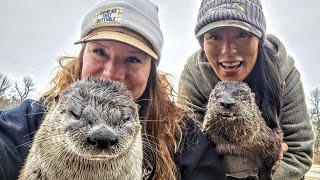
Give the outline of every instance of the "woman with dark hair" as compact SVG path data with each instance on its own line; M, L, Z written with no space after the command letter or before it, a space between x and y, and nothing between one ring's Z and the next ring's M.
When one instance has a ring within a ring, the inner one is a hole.
M256 102L260 109L267 125L274 130L280 125L284 134L284 142L281 146L285 156L280 155L277 164L279 168L273 175L273 179L301 179L311 166L312 162L313 148L313 132L308 118L304 94L299 72L294 65L293 58L287 55L286 51L282 43L274 36L270 35L266 35L266 24L260 1L258 0L203 0L200 7L195 33L201 45L201 49L192 55L188 60L181 75L179 86L179 96L178 101L183 104L195 112L196 119L201 123L206 112L206 107L211 91L219 81L233 80L246 82L250 87L256 96Z
M81 28L81 39L75 43L81 44L82 48L78 56L74 57L61 57L60 62L60 67L53 79L49 90L43 96L42 101L24 101L19 107L6 111L0 111L0 180L7 180L16 179L30 148L27 144L31 142L34 135L46 114L46 110L54 107L59 96L69 85L78 80L89 77L93 77L117 81L126 85L131 92L133 100L140 105L139 113L142 125L143 149L144 154L142 179L224 179L225 175L218 156L211 143L192 119L188 117L188 113L177 107L173 100L172 87L163 74L159 74L157 69L160 59L163 39L158 17L158 7L149 0L102 0L86 15Z

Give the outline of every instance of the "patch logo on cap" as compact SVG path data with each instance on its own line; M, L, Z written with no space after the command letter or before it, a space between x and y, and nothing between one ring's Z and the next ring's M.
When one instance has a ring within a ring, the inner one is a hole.
M220 12L218 11L224 12L226 10L234 10L239 11L245 13L245 5L241 3L223 3L219 5L217 5L214 7L209 9L208 12L209 13L211 13L212 11L216 11Z
M100 11L97 12L96 17L94 21L94 25L105 24L111 24L118 23L122 20L123 14L123 8L118 7L116 8L111 8L106 10Z

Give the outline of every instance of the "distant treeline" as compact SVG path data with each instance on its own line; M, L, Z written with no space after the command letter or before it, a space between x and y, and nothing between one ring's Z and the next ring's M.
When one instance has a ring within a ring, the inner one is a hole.
M14 107L18 105L25 99L29 96L31 92L35 91L35 84L30 76L24 76L21 82L16 82L18 81L13 82L7 75L0 73L0 110L5 110Z

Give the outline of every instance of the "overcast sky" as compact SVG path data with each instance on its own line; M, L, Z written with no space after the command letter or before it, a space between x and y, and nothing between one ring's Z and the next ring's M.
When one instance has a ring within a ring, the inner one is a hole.
M72 44L79 38L81 22L85 14L98 0L0 0L0 22L1 26L0 33L0 72L8 75L12 79L21 80L23 76L30 75L34 80L37 85L37 93L41 92L49 82L49 76L52 71L57 65L57 57L61 55L71 55L75 54L77 47ZM320 58L317 56L320 51L319 45L320 39L320 0L307 0L303 1L293 0L262 0L263 7L267 22L267 33L275 34L285 45L289 54L295 58L296 65L302 76L302 80L307 94L315 87L320 85ZM159 68L163 71L173 74L175 77L174 83L177 83L181 72L188 56L198 49L199 46L194 34L194 29L196 22L196 18L201 0L154 0L159 6L159 15L161 27L164 35L164 45L161 62Z

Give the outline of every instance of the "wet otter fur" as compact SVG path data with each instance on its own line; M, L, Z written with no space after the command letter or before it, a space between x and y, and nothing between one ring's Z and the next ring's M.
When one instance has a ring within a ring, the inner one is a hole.
M231 81L220 81L215 87L211 93L207 107L207 111L204 119L203 130L215 144L217 152L225 156L230 155L234 157L238 156L243 157L256 167L258 175L253 176L249 175L242 179L261 179L259 180L271 179L272 170L273 166L277 160L281 150L281 146L283 135L280 127L273 130L267 126L255 101L255 96L247 84L243 82ZM227 167L232 167L234 164L226 164ZM234 179L231 175L228 179Z
M129 91L121 84L111 81L89 78L74 83L64 92L60 95L58 103L53 109L49 111L34 138L31 149L24 166L20 174L19 179L23 180L40 179L53 179L57 180L68 179L86 180L90 179L129 180L136 180L141 179L142 171L142 162L143 156L141 134L141 128L138 113L138 108L136 104L133 100Z

